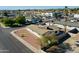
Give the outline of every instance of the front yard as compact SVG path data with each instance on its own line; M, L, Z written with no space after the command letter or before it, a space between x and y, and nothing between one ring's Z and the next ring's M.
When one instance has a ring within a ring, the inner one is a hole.
M30 25L26 27L32 30L40 35L41 35L47 32L48 31L50 30L48 30L43 27L41 27L37 25Z
M15 33L17 36L22 38L22 40L24 40L30 44L38 50L40 49L41 51L42 45L40 44L42 44L40 40L42 38L40 38L33 33L34 31L35 32L40 35L42 36L42 34L47 33L45 32L50 31L44 28L41 28L37 25L30 25L28 26L26 27L30 29L33 31L33 32L30 31L25 28L18 29ZM54 53L66 52L68 49L69 51L72 50L72 52L78 52L79 52L79 51L78 51L79 47L77 47L75 43L78 39L79 41L79 36L78 38L79 34L79 33L74 35L73 36L72 34L70 38L66 40L63 44L51 46L52 47L46 48L48 49L43 51L50 52L54 52L52 53L56 52ZM46 40L46 39L45 38L45 40ZM30 47L30 46L29 45L29 47ZM43 49L42 48L42 50L43 50Z
M39 38L30 32L28 31L24 28L18 30L14 33L17 35L22 38L22 39L26 41L34 47L38 49L41 49L40 43L39 39L40 40Z

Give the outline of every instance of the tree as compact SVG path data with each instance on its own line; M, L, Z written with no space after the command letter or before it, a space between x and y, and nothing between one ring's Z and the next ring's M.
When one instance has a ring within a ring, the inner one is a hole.
M5 10L3 14L3 15L7 17L8 17L8 14Z
M57 19L61 17L63 15L60 13L54 13L53 16Z
M65 8L68 8L66 5Z
M65 13L67 17L68 15L68 8L69 7L65 6Z
M21 10L19 9L18 8L17 13L20 17L21 13Z
M6 17L7 18L3 18L3 23L7 26L13 26L15 22L14 20Z
M19 24L25 24L26 21L24 16L19 16L15 18L15 22Z

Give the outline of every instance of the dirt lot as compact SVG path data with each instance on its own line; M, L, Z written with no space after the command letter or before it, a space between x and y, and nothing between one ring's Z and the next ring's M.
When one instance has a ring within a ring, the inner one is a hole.
M40 35L41 35L47 32L48 31L50 30L45 29L45 25L44 27L40 27L37 25L29 25L31 26L26 26L29 28Z

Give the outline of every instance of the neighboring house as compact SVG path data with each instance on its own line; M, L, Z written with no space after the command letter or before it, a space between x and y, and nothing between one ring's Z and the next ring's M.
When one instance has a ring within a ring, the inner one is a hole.
M53 17L53 13L52 12L50 13L43 13L40 15L45 16L49 16Z
M9 19L10 18L12 18L16 17L16 14L8 14Z
M31 20L32 23L34 24L42 22L42 19L38 17L33 17Z
M53 15L55 18L63 18L64 16L63 17L64 13L60 12L54 12Z
M32 23L35 24L37 23L37 19L32 19Z
M79 18L79 14L74 14L74 18Z
M1 16L0 14L0 18L3 18L2 14Z
M30 21L34 24L42 22L42 20L40 19L33 19Z

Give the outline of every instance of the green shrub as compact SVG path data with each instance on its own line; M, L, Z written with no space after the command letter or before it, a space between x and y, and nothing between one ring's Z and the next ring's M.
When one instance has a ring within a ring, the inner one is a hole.
M3 18L2 22L7 26L13 26L15 22L14 20L6 17L7 18Z
M15 18L15 22L19 24L25 24L26 20L25 22L25 17L23 16L19 16Z
M57 45L58 39L57 41L57 36L53 34L54 35L49 36L51 35L45 36L43 36L41 40L41 44L42 48L47 47L48 48L54 45Z

